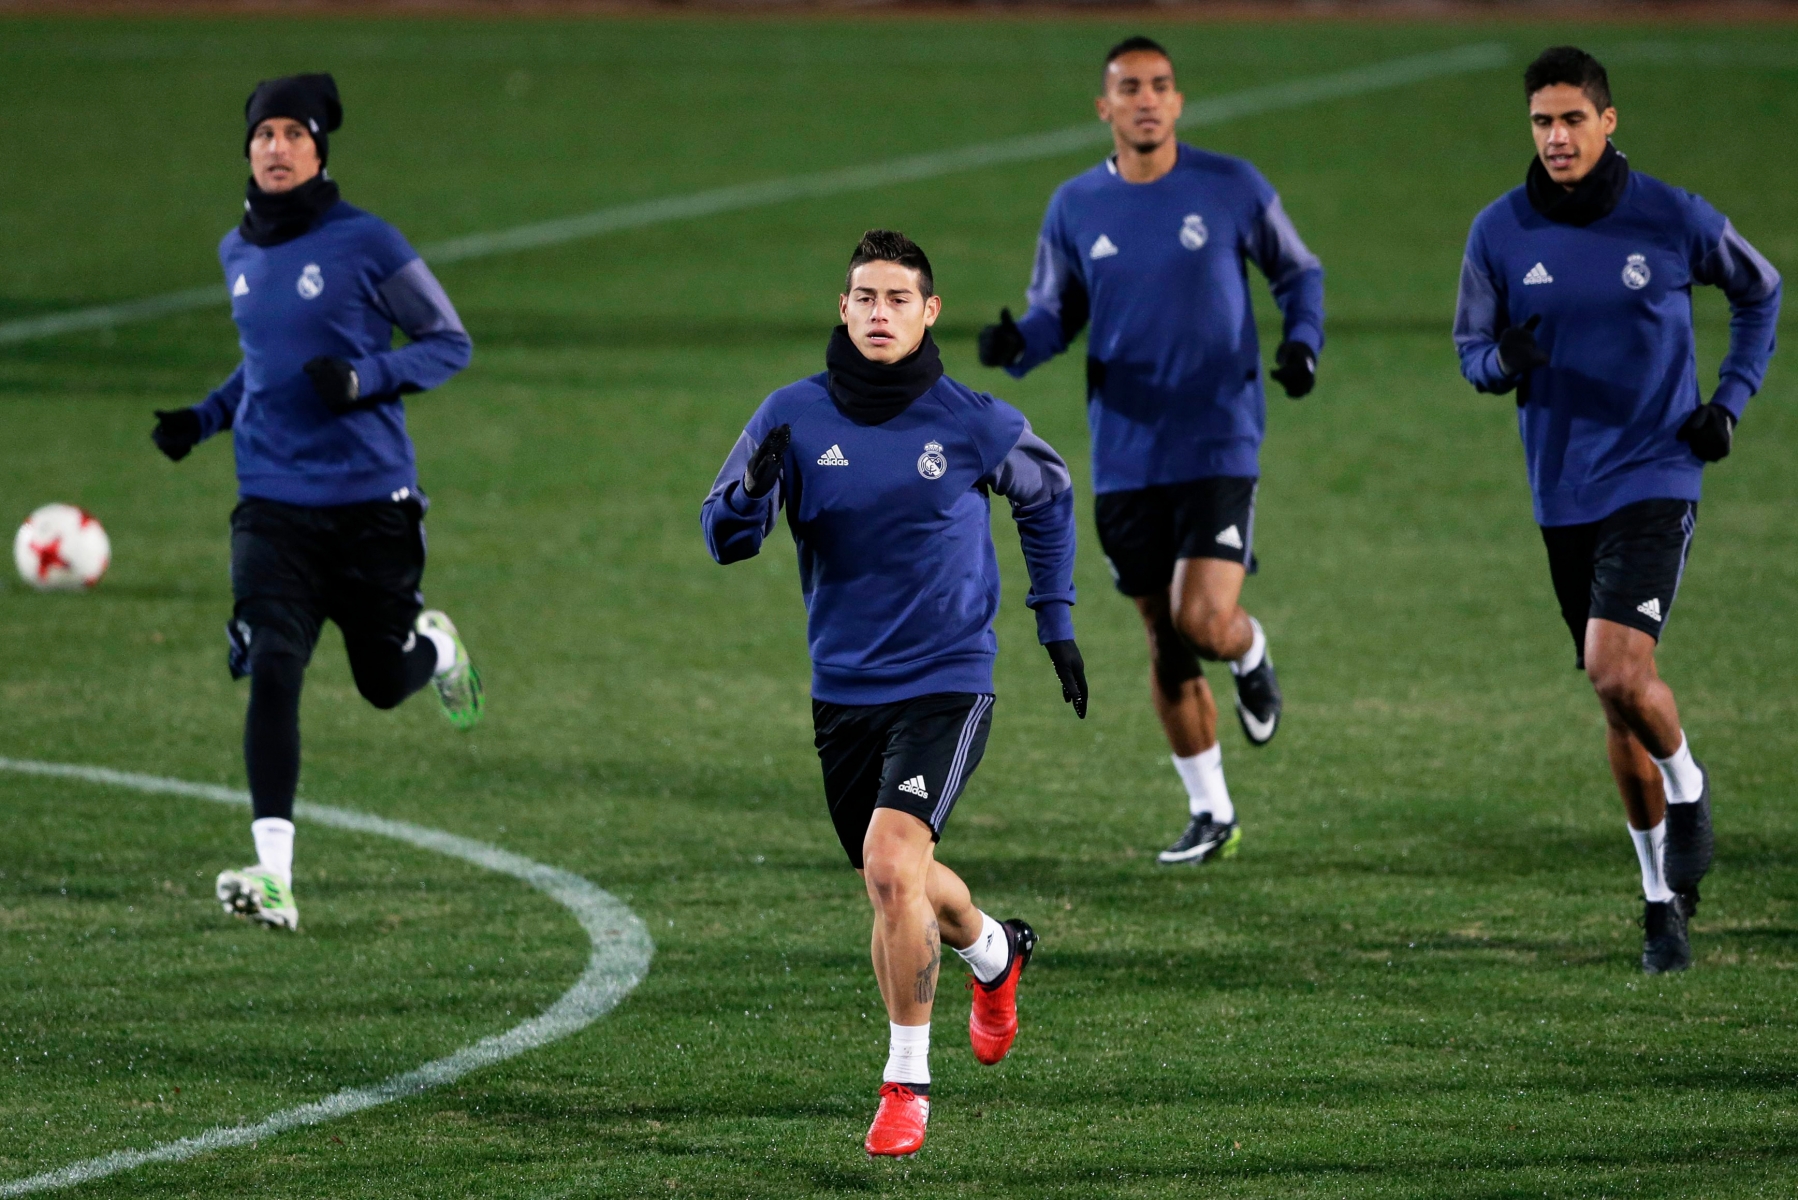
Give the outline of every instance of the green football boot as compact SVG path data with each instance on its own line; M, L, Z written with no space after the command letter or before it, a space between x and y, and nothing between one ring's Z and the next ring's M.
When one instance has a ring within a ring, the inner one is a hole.
M228 870L220 873L216 882L216 894L226 912L274 928L283 928L297 932L299 917L291 886L262 866L254 865L238 870Z
M481 681L464 643L448 615L439 610L425 610L417 617L416 628L422 633L428 630L447 635L455 644L455 661L449 670L434 676L433 681L443 710L448 720L459 729L470 729L479 722L484 712L484 699Z

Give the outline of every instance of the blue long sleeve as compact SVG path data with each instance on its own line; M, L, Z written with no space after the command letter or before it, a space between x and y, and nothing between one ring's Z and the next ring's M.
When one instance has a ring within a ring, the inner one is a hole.
M439 386L469 365L473 345L450 299L423 260L416 257L378 286L378 294L392 323L410 340L408 345L363 356L352 361L366 396L410 394Z
M237 409L244 392L244 367L241 361L229 377L203 401L192 408L200 420L202 441L232 427Z
M1074 638L1071 606L1077 601L1073 578L1077 536L1071 480L1066 464L1054 450L1027 426L996 472L989 486L1010 502L1031 584L1025 605L1035 612L1040 643Z
M1283 313L1283 340L1301 342L1316 352L1322 349L1324 342L1324 273L1320 260L1304 244L1278 198L1274 194L1263 207L1255 225L1251 248L1258 267L1268 281L1276 304Z
M709 553L719 564L728 564L756 556L773 525L783 502L781 482L761 498L750 498L743 491L741 483L748 463L760 443L746 430L739 438L721 468L702 506L701 523Z
M1520 380L1504 372L1498 360L1498 337L1509 324L1504 319L1506 303L1486 264L1479 242L1478 226L1470 234L1461 270L1453 335L1463 375L1480 393L1504 394L1515 388Z
M1719 384L1711 398L1740 420L1751 397L1759 391L1776 344L1776 333L1782 296L1782 280L1777 270L1725 220L1716 245L1693 266L1694 281L1716 286L1724 292L1731 306L1730 345L1719 371Z

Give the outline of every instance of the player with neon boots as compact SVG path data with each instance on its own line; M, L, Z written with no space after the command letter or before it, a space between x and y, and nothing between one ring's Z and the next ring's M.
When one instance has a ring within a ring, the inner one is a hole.
M1606 719L1608 759L1637 855L1644 895L1642 968L1649 974L1684 970L1691 962L1688 928L1712 854L1711 779L1691 751L1672 691L1657 673L1656 648L1669 620L1695 532L1703 472L1730 452L1735 427L1763 379L1774 345L1782 287L1777 270L1706 200L1634 170L1609 139L1618 125L1606 71L1596 59L1573 46L1546 49L1524 72L1525 95L1536 148L1525 182L1487 207L1472 223L1462 269L1454 335L1464 376L1482 393L1514 392L1535 509L1561 614ZM1691 291L1693 284L1717 286L1731 306L1730 344L1709 402L1702 400L1697 377Z
M1194 864L1235 854L1243 836L1223 770L1216 703L1199 661L1224 662L1234 681L1236 715L1251 745L1266 745L1276 734L1284 705L1262 625L1240 604L1245 577L1256 570L1254 532L1266 400L1247 267L1252 262L1266 276L1284 322L1271 376L1296 400L1312 391L1323 338L1323 270L1301 239L1271 185L1246 161L1183 145L1176 135L1183 104L1168 51L1146 37L1132 37L1112 47L1106 58L1097 114L1110 127L1115 150L1107 159L1056 189L1042 223L1024 318L1014 321L1008 308L979 335L980 361L1020 377L1067 349L1089 324L1085 391L1092 438L1096 525L1119 591L1134 600L1148 640L1151 698L1188 800L1188 824L1158 858L1163 865Z
M333 77L316 73L263 81L246 101L244 153L252 165L243 219L218 247L244 360L221 386L195 407L158 412L152 440L170 460L180 461L201 441L229 429L233 436L240 499L231 519L234 614L228 626L230 672L251 679L244 743L258 863L219 874L215 891L226 910L271 927L298 930L299 915L293 892L293 805L300 767L299 705L304 671L327 618L339 626L358 690L376 708L389 709L430 683L452 724L468 729L484 711L480 680L453 621L422 606L425 510L401 397L441 385L467 365L472 345L449 298L418 254L391 225L344 202L326 169L330 133L341 126L342 109ZM396 327L410 343L392 348Z
M1002 1060L1018 1032L1016 989L1038 939L1023 920L998 921L975 906L965 882L936 859L936 842L985 749L992 716L999 578L989 515L990 493L1009 500L1031 583L1026 599L1066 699L1084 719L1088 691L1071 619L1075 533L1071 482L1065 463L1012 406L947 378L929 331L941 310L928 258L902 233L869 231L853 252L823 372L779 389L762 403L723 465L701 511L708 548L718 563L734 563L758 554L784 506L798 553L808 624L815 736L832 823L873 907L872 963L889 1019L889 1051L876 1115L863 1146L871 1156L905 1156L923 1146L930 1109L929 1040L942 943L955 949L974 974L969 1040L983 1064Z

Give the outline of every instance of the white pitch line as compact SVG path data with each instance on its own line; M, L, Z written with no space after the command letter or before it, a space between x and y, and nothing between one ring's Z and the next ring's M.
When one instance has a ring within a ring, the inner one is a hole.
M881 163L745 184L606 208L584 214L452 239L421 247L422 257L437 265L550 246L624 230L921 180L997 165L1056 157L1110 141L1109 129L1095 121L1065 129L901 158ZM1506 45L1484 42L1441 52L1400 58L1336 73L1253 88L1191 103L1180 124L1184 128L1208 126L1328 100L1360 96L1428 80L1501 67L1509 58ZM224 300L223 283L151 297L0 323L0 345L128 323L211 306Z
M620 900L581 877L485 843L437 830L328 805L298 801L295 816L336 828L388 837L520 879L569 908L590 939L592 948L586 970L554 1004L534 1018L448 1055L370 1086L344 1089L318 1101L283 1110L252 1124L220 1127L140 1151L122 1151L80 1161L30 1177L0 1181L0 1198L65 1188L148 1164L182 1161L204 1153L250 1144L292 1129L333 1120L425 1091L579 1031L615 1007L645 977L654 948L645 926ZM0 771L67 779L244 806L250 804L247 792L104 768L0 758Z

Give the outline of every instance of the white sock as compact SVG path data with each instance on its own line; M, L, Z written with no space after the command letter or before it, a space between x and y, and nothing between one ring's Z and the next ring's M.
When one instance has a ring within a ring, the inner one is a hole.
M1645 832L1629 827L1640 865L1645 899L1651 902L1664 902L1673 899L1673 893L1665 882L1663 869L1666 834L1666 826L1664 821Z
M982 912L982 929L975 942L966 949L957 949L956 953L964 960L981 983L990 983L999 978L1009 965L1010 953L1006 932L1000 922Z
M260 865L274 874L287 886L292 887L292 864L295 827L288 819L268 817L252 821L251 830Z
M1195 816L1209 811L1214 821L1226 824L1234 819L1234 809L1226 785L1221 760L1221 745L1214 746L1191 757L1172 756L1172 762L1188 791L1190 813Z
M930 1025L904 1026L889 1022L890 1034L889 1055L883 1074L883 1082L896 1082L911 1085L928 1085L930 1081L929 1058Z
M1253 634L1252 646L1242 657L1229 663L1229 669L1234 676L1246 675L1259 667L1265 658L1267 640L1260 624L1255 618L1250 617Z
M1701 798L1703 787L1703 774L1691 753L1688 741L1682 731L1680 745L1673 755L1665 759L1658 758L1654 760L1661 771L1666 801L1671 804L1695 803Z
M456 657L455 641L447 634L434 628L426 628L418 631L433 643L437 654L437 662L433 675L440 676L448 672L455 665Z

